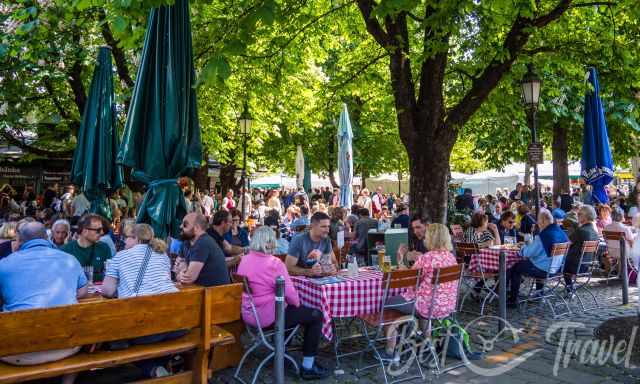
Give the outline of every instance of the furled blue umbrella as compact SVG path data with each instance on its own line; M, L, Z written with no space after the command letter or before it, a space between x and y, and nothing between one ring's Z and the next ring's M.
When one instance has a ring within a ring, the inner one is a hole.
M581 164L582 172L581 174L585 181L593 187L592 195L598 202L603 203L608 202L608 197L604 187L613 180L614 170L608 135L607 125L601 100L599 96L599 83L595 67L589 69L589 80L594 90L588 90L585 95L584 122L583 143Z
M133 168L132 176L148 186L137 217L138 222L148 223L153 227L156 237L178 236L180 223L187 210L184 196L177 182L178 177L187 175L200 166L202 159L202 148L196 103L195 74L192 57L192 42L188 0L176 0L174 5L155 8L150 11L142 54L125 129L123 141L118 158L119 163Z
M343 104L343 109L341 113L340 118L337 137L338 141L338 165L340 184L340 206L349 209L353 203L353 193L352 189L353 173L352 143L353 137L352 129L346 104Z
M91 203L90 211L111 219L112 212L105 198L111 193L122 186L123 182L122 168L115 163L119 144L113 82L113 71L110 47L100 47L88 95L88 99L83 112L81 124L78 133L78 143L74 152L71 173L71 178L73 183L80 186Z

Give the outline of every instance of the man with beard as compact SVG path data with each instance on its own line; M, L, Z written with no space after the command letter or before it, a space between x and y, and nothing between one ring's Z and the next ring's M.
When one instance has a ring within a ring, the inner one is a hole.
M184 217L181 225L183 245L181 251L180 258L185 268L178 272L177 279L180 283L187 284L195 284L205 286L213 286L229 284L230 280L223 252L214 239L206 233L208 222L204 215L196 213L189 213Z

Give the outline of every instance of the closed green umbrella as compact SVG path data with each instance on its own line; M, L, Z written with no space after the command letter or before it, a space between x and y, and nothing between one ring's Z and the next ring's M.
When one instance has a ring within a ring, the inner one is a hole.
M139 210L137 221L148 223L152 226L157 237L178 236L181 221L186 212L186 204L176 178L187 175L200 166L202 158L202 148L194 87L195 75L192 59L192 44L188 0L176 0L175 4L152 9L149 15L144 45L118 160L122 164L132 168L132 176L147 185L147 191Z
M123 182L122 168L116 164L116 157L119 146L113 82L113 71L110 47L100 47L99 53L82 119L81 125L78 133L78 142L74 153L71 172L71 179L74 184L81 186L91 204L90 211L111 219L111 209L105 198L108 194L122 186Z

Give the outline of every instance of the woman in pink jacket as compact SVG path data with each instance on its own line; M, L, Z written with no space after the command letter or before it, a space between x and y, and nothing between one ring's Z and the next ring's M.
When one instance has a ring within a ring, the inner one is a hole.
M281 275L285 280L285 328L291 328L301 324L304 328L304 335L303 356L301 374L302 378L307 380L322 379L329 376L329 372L315 361L321 336L322 322L322 313L318 310L300 305L300 299L283 262L272 254L276 246L276 239L274 231L269 227L263 226L256 229L249 244L250 252L243 257L238 268L238 274L244 276L248 279L254 303L261 327L265 328L275 324L275 304L276 278ZM242 318L248 325L257 326L247 295L243 294L242 305Z

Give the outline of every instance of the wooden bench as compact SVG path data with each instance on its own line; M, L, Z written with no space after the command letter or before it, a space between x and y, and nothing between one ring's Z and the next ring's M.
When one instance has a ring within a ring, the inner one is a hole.
M210 375L210 352L212 348L235 343L236 337L219 325L239 321L242 284L231 285L207 288L190 287L175 293L110 300L98 300L72 305L32 310L0 313L0 356L83 346L90 346L106 342L127 339L183 329L190 330L188 334L178 339L153 344L132 346L126 349L117 351L92 350L85 347L78 353L63 360L31 366L16 366L0 363L0 383L10 383L52 377L100 368L112 367L147 359L187 352L187 368L184 372L164 378L144 380L149 383L206 383Z

